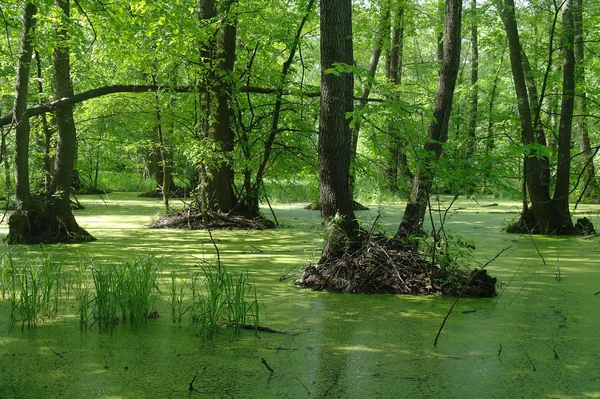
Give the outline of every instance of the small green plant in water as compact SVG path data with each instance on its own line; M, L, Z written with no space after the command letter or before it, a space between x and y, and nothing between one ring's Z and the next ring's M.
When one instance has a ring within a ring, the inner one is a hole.
M135 327L146 321L150 316L157 295L156 282L157 274L161 261L154 257L149 256L136 258L132 261L121 264L108 264L97 267L91 265L93 283L95 295L92 299L86 295L80 296L80 319L88 314L89 310L85 308L86 304L91 305L92 324L98 323L99 329L112 331L113 327L121 321L128 321Z
M49 317L53 317L58 311L61 294L61 277L62 263L53 260L51 253L46 252L44 247L43 252L34 258L27 253L14 255L10 250L4 254L0 262L1 266L0 271L3 297L8 296L11 309L10 313L9 326L11 330L19 321L22 329L36 327L39 321ZM17 263L21 263L20 267Z
M211 268L202 268L200 273L192 279L192 293L193 301L190 314L190 328L196 333L206 339L211 339L225 326L234 328L235 333L239 334L242 329L251 326L257 331L259 320L259 306L255 286L248 282L248 270L242 270L238 275L222 267L217 269Z

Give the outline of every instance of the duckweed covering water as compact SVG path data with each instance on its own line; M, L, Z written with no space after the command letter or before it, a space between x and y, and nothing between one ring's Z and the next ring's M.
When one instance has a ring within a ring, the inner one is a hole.
M484 262L506 247L512 247L486 268L500 281L499 296L491 299L461 299L449 318L436 348L432 341L454 298L335 294L301 290L290 283L300 268L318 256L321 243L319 214L293 204L275 208L284 227L274 231L233 231L213 232L224 263L231 271L249 269L249 280L255 283L261 305L261 324L289 334L258 333L258 340L250 330L237 335L226 329L209 341L192 334L184 325L172 322L167 290L158 302L162 316L134 329L128 324L118 324L110 335L91 328L79 331L77 309L39 323L35 329L8 331L9 301L0 299L0 398L186 398L190 397L239 398L301 398L406 397L507 398L511 397L588 398L600 397L600 342L597 338L600 325L600 271L596 259L600 246L600 239L555 238L533 237L544 258L545 265L528 236L510 235L500 232L501 226L518 214L518 204L506 202L490 208L486 202L463 201L456 205L460 210L449 219L447 228L475 241L477 260ZM168 259L182 278L199 270L204 261L216 262L214 249L205 231L149 230L145 228L159 209L159 201L112 193L104 202L93 196L83 199L87 209L77 213L78 221L99 239L95 243L46 247L68 268L75 250L98 259L114 261L150 253ZM402 206L384 206L380 224L392 232L397 226ZM598 207L589 206L581 212L599 226ZM367 221L375 218L377 206L361 214ZM171 271L164 269L158 280L170 281Z

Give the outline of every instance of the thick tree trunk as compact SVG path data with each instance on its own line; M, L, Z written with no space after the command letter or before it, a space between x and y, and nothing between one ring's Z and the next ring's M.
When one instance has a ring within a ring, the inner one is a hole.
M21 49L18 62L14 103L12 119L15 124L15 157L16 191L17 209L28 209L31 200L29 181L29 146L30 128L29 119L25 114L27 107L27 100L31 66L33 51L33 45L32 32L35 26L35 16L37 9L35 5L28 2L25 6L23 19L24 23L22 36Z
M401 238L406 238L412 235L421 233L429 196L436 171L436 164L442 153L442 146L447 140L449 119L452 108L453 97L459 68L461 40L461 22L462 0L446 0L446 16L444 30L444 40L443 59L433 113L433 119L429 125L427 141L425 145L425 158L421 160L416 174L413 181L413 185L401 224L396 235Z
M568 216L561 212L557 212L550 197L549 188L547 177L549 173L547 158L539 154L531 145L546 145L545 138L540 135L540 129L535 128L531 109L536 109L536 114L540 114L538 110L530 104L531 99L538 99L531 73L527 73L530 78L526 80L526 73L528 69L528 61L522 50L515 15L515 6L513 0L504 0L504 4L499 0L497 4L508 37L511 66L516 93L523 145L529 147L525 155L526 182L531 202L531 207L524 210L520 220L517 225L524 225L527 230L533 233L552 234L558 234L571 233L572 223Z
M76 133L71 104L56 109L56 119L58 135L55 161L52 179L47 197L33 199L29 194L29 186L21 187L21 191L26 191L29 196L29 200L21 203L9 221L9 235L6 240L11 243L46 243L90 241L94 239L90 234L78 225L73 215L70 205L71 184L76 154ZM53 66L54 72L54 94L57 99L72 96L72 89L70 85L70 69L68 35L66 27L69 16L69 0L56 0L55 4L64 13L60 17L56 28L58 40L54 52ZM15 107L14 115L23 115L25 110L21 107ZM28 61L31 62L31 51L28 55ZM28 136L22 144L28 144ZM28 161L19 160L26 165ZM24 184L19 179L17 184Z
M232 85L230 81L234 66L235 58L235 52L236 30L235 21L225 20L219 35L219 57L220 61L217 67L217 79L219 83L216 89L216 96L217 104L215 124L211 130L212 138L220 147L220 153L223 159L211 172L207 187L209 206L209 210L228 213L238 206L238 200L233 190L234 174L232 155L234 148L234 135L230 121L231 114L230 99L232 95Z
M236 24L227 13L227 8L224 4L221 8L221 17L218 22L221 26L218 31L216 40L209 39L208 43L201 43L200 48L200 54L206 70L201 78L200 91L203 119L200 126L202 139L212 140L216 143L218 156L216 160L200 168L200 184L199 202L204 211L229 213L235 210L241 211L238 207L238 200L233 190L234 174L231 157L234 146L234 135L230 122L231 113L230 101L232 94L231 76L233 72L235 57ZM214 19L218 14L213 0L199 0L199 21L201 25L214 23Z
M569 210L570 175L571 169L571 155L570 151L574 104L575 84L575 67L574 44L575 39L574 32L572 9L572 0L565 0L563 6L562 17L563 33L562 31L563 71L563 79L561 107L558 138L558 158L556 172L556 184L553 199L555 209L562 221L561 230L567 232L572 230L573 226Z
M33 201L30 193L29 180L29 146L30 128L29 119L25 114L27 106L27 98L29 83L29 77L33 52L32 32L35 26L35 15L38 9L31 3L26 3L24 10L22 41L18 63L13 111L13 121L15 125L15 162L16 194L16 211L9 217L9 233L5 240L10 244L26 242L32 229L30 222L30 211Z
M321 201L325 227L328 231L325 240L322 259L334 258L344 249L348 241L352 241L358 234L358 223L353 212L348 182L351 156L351 143L352 133L345 115L349 112L353 112L353 74L348 72L337 74L325 72L336 63L353 64L352 25L352 0L321 0L320 11L321 42L320 46L321 62L321 94L318 151L319 174Z
M90 241L94 239L89 233L78 225L72 212L70 202L71 186L77 151L77 137L72 105L58 108L55 114L57 126L57 136L56 155L53 175L50 187L50 197L54 198L54 207L53 212L56 219L50 223L48 234L50 241L54 229L56 236L55 242L69 242ZM55 5L64 13L57 25L57 35L59 39L54 51L53 64L54 95L56 99L72 96L73 92L71 85L69 39L67 31L67 27L70 16L70 0L55 0Z
M576 92L579 94L575 96L576 106L576 122L577 132L579 136L579 147L582 154L582 162L579 163L584 169L584 185L585 189L584 196L587 200L594 202L600 201L600 187L596 178L596 173L593 158L595 152L592 151L586 120L587 108L587 93L585 87L585 78L584 55L585 47L583 25L583 0L573 0L573 9L575 40L574 51L575 49L575 66Z

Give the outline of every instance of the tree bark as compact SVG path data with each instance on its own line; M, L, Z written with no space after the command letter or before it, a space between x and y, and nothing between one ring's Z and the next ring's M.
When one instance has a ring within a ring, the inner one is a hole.
M442 145L447 141L449 119L452 108L453 97L460 63L461 33L461 22L462 0L446 0L446 15L444 27L444 38L443 59L441 67L438 87L433 112L433 119L429 125L427 141L425 145L425 158L421 160L416 174L413 180L413 185L402 221L396 235L400 238L404 238L421 233L429 196L436 171L436 163L439 159L443 149Z
M515 6L513 0L498 1L497 5L508 37L511 66L517 101L522 137L522 142L525 147L525 158L524 169L526 173L526 183L531 202L531 208L525 208L517 225L524 225L525 229L531 233L552 234L567 234L572 232L572 223L570 217L561 212L557 212L550 196L547 178L549 174L547 157L540 154L535 146L546 145L544 137L540 137L540 129L536 129L532 115L532 109L535 109L535 114L540 113L537 109L531 107L530 99L537 99L537 93L533 92L535 85L530 73L529 85L527 84L526 73L528 69L528 61L522 50L515 15Z
M33 51L33 43L32 32L35 26L37 9L35 5L31 3L25 4L23 20L24 21L21 45L21 52L19 56L13 112L11 116L11 121L15 123L15 165L16 193L17 207L24 209L28 209L31 197L30 193L29 176L29 145L30 129L29 118L26 114L28 90L30 78L30 73Z
M21 201L16 211L9 220L9 234L6 241L13 244L72 242L90 241L95 239L77 224L70 207L71 182L76 154L76 134L72 106L68 103L56 109L56 120L58 134L55 163L47 197L33 199L29 192L29 180L18 176L17 198L26 194L27 200ZM69 16L69 0L56 0L55 3L62 12L56 26L57 41L53 55L54 89L55 98L72 97L72 90L70 82L69 40L66 27ZM13 114L20 117L16 125L27 119L25 108L27 100L17 97ZM18 156L17 167L19 171L27 172L28 168L27 158L18 158L27 155L27 148L22 147L17 152ZM18 145L29 146L28 134L17 137ZM25 21L25 33L30 26L30 17L26 10ZM29 48L25 58L30 64L32 54ZM35 8L28 4L27 10L35 12ZM23 76L19 70L18 81ZM23 86L19 85L18 94ZM29 66L27 66L27 76L29 73ZM26 91L21 93L26 95Z
M475 145L477 125L478 103L478 75L479 71L478 67L479 63L478 51L478 47L477 0L471 0L471 15L472 19L471 32L471 79L470 96L471 108L469 116L468 137L468 145L466 155L466 160L471 159L475 151ZM471 185L470 189L473 190L475 187Z
M71 186L77 151L77 137L72 104L57 109L55 113L57 128L57 133L56 155L50 187L50 198L53 198L55 221L51 221L47 233L51 238L52 230L56 231L56 242L69 242L90 241L94 239L89 233L78 225L72 212L70 202ZM55 0L55 4L63 13L57 24L56 30L58 41L54 49L53 64L54 95L56 99L72 96L73 92L71 84L70 67L70 55L69 38L67 30L70 17L70 0Z
M594 154L592 151L587 125L586 117L587 111L587 91L585 87L585 71L584 60L585 52L583 22L583 0L573 0L573 12L574 24L575 46L574 44L575 56L576 102L576 126L579 137L579 145L583 160L581 164L584 169L585 190L584 196L587 200L595 202L600 201L600 187L596 178L596 173L593 158Z
M336 74L325 72L336 63L353 64L352 23L352 0L321 0L320 15L321 40L320 44L321 64L321 93L318 153L320 192L325 227L328 231L325 238L322 259L335 258L345 247L345 243L354 239L358 232L358 223L353 211L348 183L351 154L351 142L352 134L346 114L353 111L353 74L348 71Z
M220 17L218 22L220 26L214 39L209 39L207 43L200 43L200 55L206 68L201 79L201 92L200 96L203 115L203 120L201 124L201 139L215 141L217 155L215 160L200 167L200 186L199 201L203 211L229 213L238 209L238 200L233 190L234 176L232 153L234 146L234 135L230 121L232 113L230 103L232 95L232 76L235 60L236 22L228 13L228 4L221 4L219 11ZM199 24L209 27L217 16L217 11L214 0L199 0Z
M233 190L234 176L232 153L234 149L234 135L230 120L232 113L230 102L233 87L231 82L235 59L236 23L227 17L221 22L225 25L220 30L218 43L219 51L217 70L217 79L219 83L216 90L216 118L211 133L211 137L220 147L220 152L223 159L212 171L207 186L210 210L228 213L238 206L238 200Z
M570 178L571 166L571 156L570 151L574 104L575 85L574 26L572 10L572 0L565 0L562 12L562 23L563 27L562 38L563 66L562 64L563 76L562 95L558 139L558 158L556 172L556 184L553 199L555 209L563 223L562 229L566 231L573 229L572 220L570 216L569 207Z
M44 136L44 190L49 194L51 181L53 173L54 159L51 155L53 133L54 133L47 119L46 114L41 114L42 122L42 128ZM41 59L38 51L36 49L34 53L35 54L37 74L37 84L39 99L39 103L42 104L42 96L44 92L42 81L42 76Z

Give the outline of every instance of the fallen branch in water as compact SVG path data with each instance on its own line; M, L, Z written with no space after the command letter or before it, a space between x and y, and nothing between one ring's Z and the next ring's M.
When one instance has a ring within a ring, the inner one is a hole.
M528 354L527 352L521 343L519 341L519 344L521 348L527 357L533 369L533 371L537 371L537 370L531 358Z
M435 339L433 345L436 346L440 335L443 329L446 322L457 303L466 289L478 273L500 256L500 255L513 246L510 246L503 249L481 267L478 272L472 274L471 278L467 282L459 294L450 308L442 322Z
M267 361L263 358L261 358L261 363L264 364L267 369L272 373L274 372L274 369L273 369L268 365Z

